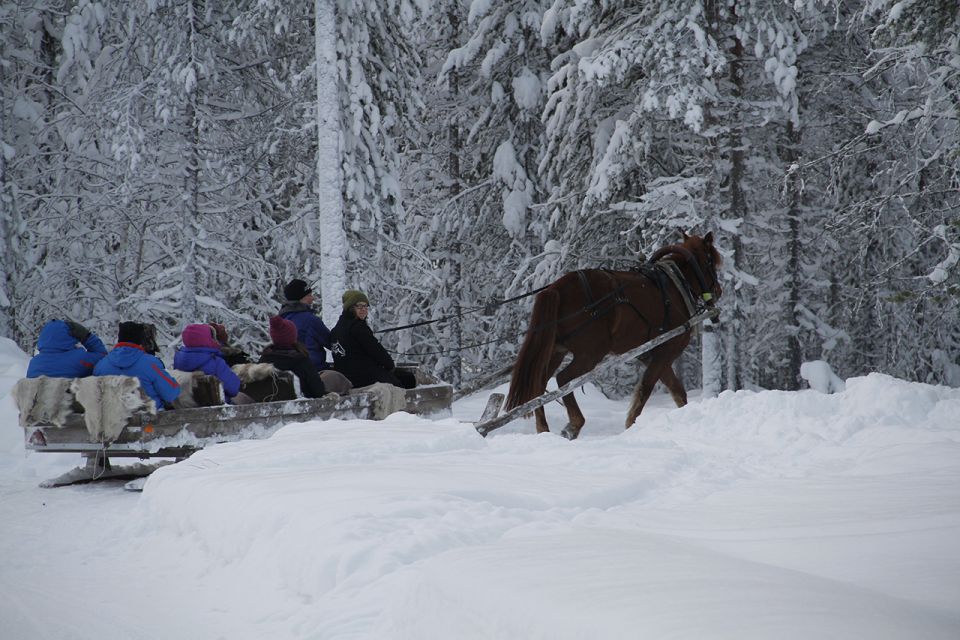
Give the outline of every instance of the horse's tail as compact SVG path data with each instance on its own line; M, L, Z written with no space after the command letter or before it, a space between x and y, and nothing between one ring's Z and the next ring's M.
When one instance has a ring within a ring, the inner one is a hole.
M548 365L553 354L556 335L560 295L554 288L550 287L540 292L535 299L530 324L512 371L511 384L507 395L506 410L514 408L542 394L545 390L549 374Z

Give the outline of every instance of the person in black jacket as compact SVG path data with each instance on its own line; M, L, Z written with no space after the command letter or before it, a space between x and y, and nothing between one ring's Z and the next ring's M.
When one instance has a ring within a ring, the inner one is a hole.
M319 398L326 394L326 388L305 347L297 341L297 329L294 323L279 316L270 317L270 335L272 343L263 350L260 359L260 363L269 363L278 369L293 372L299 380L301 392L307 398Z
M331 350L334 355L334 367L348 378L356 388L366 386L379 382L386 383L409 389L416 387L416 380L412 373L396 369L393 360L387 351L375 337L367 322L369 310L369 301L366 295L356 290L348 290L342 295L343 311L331 334Z

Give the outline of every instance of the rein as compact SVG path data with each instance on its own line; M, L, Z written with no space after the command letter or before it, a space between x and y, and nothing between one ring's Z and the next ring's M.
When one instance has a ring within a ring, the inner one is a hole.
M460 317L478 311L491 309L539 293L551 285L546 285L539 288L514 297L489 303L485 305L472 307L465 309L458 313L430 320L375 331L374 333L385 333L432 324Z
M593 299L593 293L583 269L577 272L588 302L584 307L556 320L535 327L531 327L519 334L540 331L549 326L556 325L582 313L590 315L586 320L570 332L564 334L563 338L567 339L576 334L620 304L627 304L653 332L652 325L630 300L623 295L624 287L615 277L606 270L602 270L614 283L614 289L597 299ZM685 247L676 244L664 247L655 252L646 264L656 268L656 262L669 255L679 255L691 266L701 291L700 297L707 306L712 306L714 296L707 286L702 269L692 252ZM465 309L458 313L430 320L379 330L374 333L385 333L432 324L460 317L477 311L490 309L537 294L552 285L547 285L507 299ZM456 349L414 353L390 352L409 357L417 357L429 355L440 355L501 342L504 338L497 338L492 340L461 346ZM656 281L669 311L669 300L666 296L661 284ZM611 298L612 304L600 306ZM649 278L653 279L649 274L643 273Z
M538 326L525 329L515 335L510 336L514 339L523 335L529 331L536 332L570 319L582 313L589 313L591 317L566 336L573 335L626 299L615 298L623 289L620 285L616 289L578 310L552 321L546 322ZM498 338L487 341L465 345L457 349L411 353L401 353L387 349L391 353L411 357L416 357L428 355L440 355L448 353L452 353L466 349L502 342L505 338ZM590 311L594 307L610 298L614 299L614 303L603 309ZM517 297L517 299L538 293L551 285L547 285L535 291ZM512 300L503 300L501 304Z

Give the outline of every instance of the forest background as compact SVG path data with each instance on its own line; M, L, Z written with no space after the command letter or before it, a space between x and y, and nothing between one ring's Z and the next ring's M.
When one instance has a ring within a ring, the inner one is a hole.
M334 324L343 288L363 288L374 303L376 329L461 313L463 318L380 335L399 361L422 361L457 386L513 362L529 314L530 298L497 307L494 302L524 293L579 267L633 268L657 248L689 232L714 232L724 258L723 321L706 334L721 348L689 349L677 366L688 386L798 389L801 362L824 358L844 378L877 370L910 380L960 385L960 14L954 0L473 0L234 0L2 0L0 17L0 332L30 352L45 320L65 316L87 323L110 342L120 319L156 322L164 344L173 344L185 323L220 320L251 353L267 344L267 318L278 311L284 281L301 276L322 291L324 321ZM601 383L620 393L638 378L633 365L609 369Z

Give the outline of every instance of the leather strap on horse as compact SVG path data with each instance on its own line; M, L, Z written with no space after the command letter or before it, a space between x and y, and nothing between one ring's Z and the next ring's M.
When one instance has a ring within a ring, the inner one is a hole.
M684 246L675 244L664 247L655 252L648 261L650 263L656 263L666 256L673 254L677 254L683 257L690 265L698 282L701 292L701 297L706 303L710 304L713 299L713 295L708 288L703 274L699 264L693 254Z
M682 273L676 263L671 260L661 260L657 264L670 279L679 292L688 312L690 318L696 315L696 309L692 292Z
M654 330L651 322L647 319L630 299L623 294L625 288L610 271L606 269L601 270L611 281L613 285L612 291L595 300L585 269L576 272L583 288L587 303L582 310L589 313L590 317L571 331L559 336L558 340L566 340L575 335L603 315L614 309L618 305L626 303L648 327L648 340ZM643 274L656 283L660 292L666 308L662 330L666 332L670 303L661 277L657 268L651 268L649 272L645 270ZM613 301L601 309L599 305L609 299Z
M616 294L621 293L623 288L619 284L606 270L602 271L614 282L614 287L612 291L599 299L594 300L593 293L585 270L577 270L577 274L584 290L585 297L587 302L584 308L591 316L594 319L607 312L612 306L602 310L598 311L599 304L608 298L613 297L616 304L626 299Z

